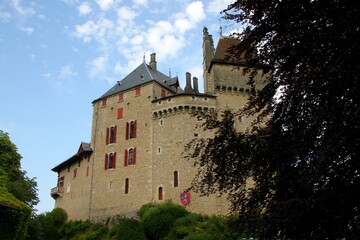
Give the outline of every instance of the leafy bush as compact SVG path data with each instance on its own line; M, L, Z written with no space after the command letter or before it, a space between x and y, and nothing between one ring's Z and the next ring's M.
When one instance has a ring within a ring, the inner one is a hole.
M118 224L117 229L116 239L119 240L145 240L147 239L144 231L139 221L132 219L127 219L122 221Z
M181 239L192 240L208 240L229 239L233 239L230 233L227 225L226 218L218 216L207 216L195 213L192 213L184 217L180 218L175 221L174 226L167 237L164 239L169 240Z
M150 208L144 212L143 216L140 221L143 228L145 232L146 236L149 240L158 240L164 238L169 232L173 226L174 222L179 218L183 217L189 214L182 206L177 205L167 202L166 202L155 206L155 207Z
M78 240L84 239L91 240L99 240L104 239L108 232L108 229L105 225L101 224L95 224L88 221L69 221L69 222L65 224L62 228L60 232L61 238L63 240L77 239Z

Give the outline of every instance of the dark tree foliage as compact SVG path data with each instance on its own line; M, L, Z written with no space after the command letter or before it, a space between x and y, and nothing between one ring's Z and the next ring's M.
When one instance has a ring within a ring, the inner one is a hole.
M219 121L208 117L204 128L213 129L215 138L200 140L189 156L195 158L200 170L194 182L194 189L206 194L216 191L227 192L235 210L240 216L235 225L242 231L264 238L318 239L335 238L357 239L360 235L360 161L359 157L360 141L359 127L360 119L359 102L360 84L359 80L360 66L360 2L343 0L267 0L239 0L232 4L223 12L226 19L249 26L251 32L247 34L247 41L251 42L248 49L240 48L230 49L233 57L244 56L244 51L251 53L258 49L258 56L256 60L273 67L272 75L263 91L250 97L249 104L236 113L225 111ZM234 128L234 119L238 116L255 115L258 121L254 121L251 131L239 134ZM255 181L254 186L247 190L246 183L250 177ZM250 61L249 66L260 62ZM188 147L195 146L192 142Z
M21 170L21 162L22 156L18 153L16 145L12 143L7 133L0 130L0 169L4 170L7 176L8 180L6 186L7 190L14 196L21 201L25 203L30 207L33 208L39 201L37 194L37 184L34 177L30 179L26 175L26 171Z

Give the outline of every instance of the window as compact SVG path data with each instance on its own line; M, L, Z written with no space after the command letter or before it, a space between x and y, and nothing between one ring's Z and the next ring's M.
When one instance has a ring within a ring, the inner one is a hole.
M129 180L127 177L125 180L125 194L128 194L129 192Z
M86 171L86 176L89 176L89 166L87 166Z
M135 95L137 96L141 94L141 89L142 88L138 87L136 88L135 89Z
M120 93L119 95L119 99L117 100L122 101L124 100L124 93Z
M107 128L106 137L106 146L107 144L116 143L116 136L117 126L113 126L109 128Z
M166 96L166 91L163 87L161 90L161 96L164 97Z
M58 187L63 187L64 185L64 176L60 177L58 179Z
M107 98L103 98L105 99L102 99L101 105L104 106L106 106L107 102Z
M135 165L136 163L136 147L128 149L125 150L124 165L124 166L131 165Z
M163 200L163 189L164 188L160 187L158 189L158 200Z
M117 119L122 119L123 117L123 108L119 108L117 114Z
M174 171L173 175L174 187L178 187L178 171Z
M74 179L77 175L77 169L76 167L73 171L73 177Z
M135 121L131 121L126 123L126 139L136 138L136 134L137 122L135 119Z
M105 154L105 170L110 169L114 169L116 166L116 151L115 153Z

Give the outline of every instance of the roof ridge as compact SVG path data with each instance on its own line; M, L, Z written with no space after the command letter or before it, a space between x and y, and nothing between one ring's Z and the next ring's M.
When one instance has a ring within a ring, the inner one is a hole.
M143 63L145 66L152 80L154 80L154 79L149 69L148 70L148 66L144 61Z

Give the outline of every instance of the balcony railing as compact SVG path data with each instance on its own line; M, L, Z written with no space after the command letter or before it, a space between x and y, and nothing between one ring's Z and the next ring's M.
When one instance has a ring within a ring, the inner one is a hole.
M58 186L51 189L51 196L55 199L60 196L62 196L63 190L63 186Z

